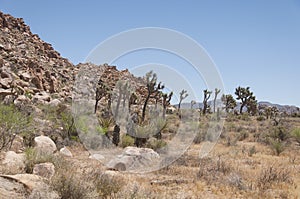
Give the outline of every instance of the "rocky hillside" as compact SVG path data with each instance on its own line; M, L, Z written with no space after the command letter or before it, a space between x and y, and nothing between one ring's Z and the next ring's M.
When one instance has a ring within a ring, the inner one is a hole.
M73 81L75 72L73 64L66 59L61 57L59 53L53 49L52 45L41 40L37 34L33 34L28 26L24 22L22 18L15 18L7 14L0 13L0 72L1 76L0 85L0 95L2 99L9 95L19 96L24 95L30 98L34 98L37 100L44 97L46 100L50 100L49 94L54 94L58 97L66 98L70 96L70 85Z
M100 67L89 63L74 65L67 59L60 56L60 54L49 44L40 39L38 35L31 32L30 27L25 24L22 18L15 18L8 14L4 14L0 11L0 73L1 77L0 82L0 100L4 100L8 102L14 101L15 103L24 102L49 102L53 99L58 99L62 101L71 101L72 94L71 94L76 76L81 67L99 68L99 77L112 91L119 79L129 79L135 88L139 99L144 98L147 92L143 79L134 77L128 70L118 71L115 66L104 65Z

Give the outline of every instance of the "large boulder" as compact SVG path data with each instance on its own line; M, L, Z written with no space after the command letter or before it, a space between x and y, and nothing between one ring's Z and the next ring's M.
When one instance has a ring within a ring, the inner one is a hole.
M25 149L24 140L21 136L17 135L16 136L13 141L11 146L10 150L15 152L18 153L22 153Z
M2 160L3 167L4 165L7 172L16 174L17 173L21 173L25 171L25 155L23 154L18 154L13 151L9 151L5 153L5 157L3 161Z
M30 174L18 174L16 175L0 175L0 198L11 198L18 199L37 198L58 199L60 198L58 194L56 192L52 191L50 187L44 182L44 178L41 177L36 175Z
M145 171L150 168L156 165L160 159L160 157L158 153L151 149L147 148L127 147L123 150L123 151L121 155L119 155L115 158L108 162L107 167L110 169L112 169L120 171Z
M50 179L54 174L55 172L55 167L52 163L46 162L48 163L44 163L36 164L33 169L33 174L46 178Z
M39 92L41 93L37 93L33 96L32 101L36 103L41 103L50 102L51 98L50 94L49 94L46 92Z
M38 152L47 153L53 153L58 150L57 149L57 148L55 144L52 139L46 136L41 135L41 136L36 137L34 138L35 148Z

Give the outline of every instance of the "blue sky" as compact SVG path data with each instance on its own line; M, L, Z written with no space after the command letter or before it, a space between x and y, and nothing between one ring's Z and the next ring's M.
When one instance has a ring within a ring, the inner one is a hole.
M216 65L222 77L226 93L234 94L234 89L238 86L249 86L260 101L264 100L276 103L300 106L300 96L298 79L300 74L300 0L267 0L239 1L235 0L219 1L160 1L156 0L150 1L131 0L125 1L100 1L96 0L84 1L75 0L71 1L62 1L54 0L50 1L30 0L22 1L0 0L0 10L16 17L22 17L31 28L32 32L39 34L42 39L50 43L65 57L74 63L83 62L92 49L107 38L120 32L135 28L148 27L160 27L172 29L183 33L194 39L206 50ZM138 54L116 61L116 65L120 68L128 68L146 63L168 62L163 64L174 65L174 67L180 67L176 58L170 58L153 52L145 52L146 57ZM202 91L206 85L199 81L197 100L202 100ZM191 79L192 83L197 81Z

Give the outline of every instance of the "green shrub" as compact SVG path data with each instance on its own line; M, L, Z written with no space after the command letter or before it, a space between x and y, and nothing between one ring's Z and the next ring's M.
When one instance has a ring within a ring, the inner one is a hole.
M287 127L281 126L274 126L274 127L270 129L269 137L270 137L275 140L285 141L289 138L289 134L286 128Z
M238 136L238 140L241 141L242 141L249 137L249 133L245 131L241 131Z
M53 154L48 153L44 153L40 152L33 148L27 148L25 151L25 158L26 156L25 165L25 169L27 173L32 173L34 165L37 164L43 163L50 162L54 164L56 164L57 160Z
M166 146L167 144L164 140L160 140L153 138L153 139L151 138L147 141L146 146L148 148L150 148L156 151Z
M264 116L259 116L255 119L258 121L262 121L266 120Z
M248 156L251 157L257 152L255 146L253 146L249 149L248 154Z
M205 137L205 133L204 135L203 130L199 130L196 135L193 141L195 144L200 144L203 140L204 142Z
M300 128L298 128L294 129L291 133L291 134L298 144L300 145Z
M121 189L125 184L124 180L117 176L113 176L103 173L95 176L95 178L94 183L98 194L100 198L114 198L113 196L121 190Z
M241 113L243 114L238 115L238 119L246 121L249 121L250 119L249 115L246 111L245 113Z
M0 104L0 151L3 150L7 150L10 148L13 141L17 134L18 135L22 136L24 135L34 133L33 128L31 125L32 121L32 117L28 116L24 114L18 110L12 105L8 105L10 106Z
M100 117L98 120L100 125L102 129L104 134L107 134L110 126L111 126L115 123L114 122L113 118L106 118Z
M51 178L50 183L50 185L54 191L56 191L59 195L61 199L76 199L87 198L91 198L92 187L88 186L88 185L87 181L78 175L74 169L68 167L66 168L60 168L56 170L55 175Z
M124 148L128 146L134 146L134 142L135 142L134 138L133 138L130 136L126 134L123 134L121 137L121 142L120 146Z
M277 139L278 140L270 140L270 146L273 151L274 151L275 155L279 156L285 149L285 145L284 142Z

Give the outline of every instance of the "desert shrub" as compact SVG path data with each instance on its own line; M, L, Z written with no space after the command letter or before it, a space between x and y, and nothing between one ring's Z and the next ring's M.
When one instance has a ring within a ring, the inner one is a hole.
M25 169L27 173L32 173L33 169L35 164L46 163L46 162L50 162L54 164L56 164L58 160L53 154L44 152L37 151L36 149L32 148L27 148L25 151Z
M43 111L44 115L42 117L47 120L51 121L51 126L53 129L57 129L57 132L63 140L64 139L68 138L69 139L72 137L77 137L78 135L73 116L71 112L67 106L62 104L61 104L57 106L44 105L40 105L39 108Z
M227 123L226 128L227 131L235 131L236 129L235 123L231 122L229 123Z
M232 137L229 135L227 135L226 138L226 146L229 146L227 147L232 146L236 146L238 139L238 137Z
M121 178L117 176L111 175L104 173L98 173L100 174L96 174L94 180L94 184L96 188L98 194L100 198L110 198L112 197L120 191L125 184L124 180Z
M219 156L217 160L214 160L210 158L202 158L200 161L200 165L198 173L197 172L197 177L206 180L209 184L214 183L219 183L224 182L222 181L226 179L226 175L228 175L233 169L231 165L227 162L226 162ZM216 181L219 180L221 181Z
M229 184L230 185L236 187L241 190L245 189L245 185L244 185L242 177L237 173L230 173L228 177L227 176L227 180Z
M68 170L60 168L56 170L55 175L51 178L50 183L52 189L58 193L61 199L75 199L90 198L91 189L90 189L85 180L84 180L72 170L67 172L67 171Z
M124 148L128 146L134 146L134 142L136 142L133 140L135 139L130 136L126 134L123 134L121 137L121 142L120 146Z
M277 139L281 141L285 141L289 138L289 134L286 127L282 126L274 126L274 127L270 129L269 136L270 137L273 139Z
M248 156L251 157L257 152L255 146L252 146L248 151Z
M249 133L245 131L241 131L238 135L238 140L241 141L242 141L249 137Z
M246 112L244 113L243 113L239 115L238 114L238 119L246 121L250 121L250 117L248 113Z
M204 142L205 136L205 132L204 134L203 130L199 130L196 134L196 135L193 141L195 144L198 144L202 142L203 140Z
M285 182L286 183L292 183L291 174L289 170L287 168L283 167L276 167L273 165L270 166L262 170L258 177L257 182L258 189L259 188L263 190L268 189L273 183L277 183L276 184Z
M258 121L263 121L267 119L263 116L259 116L255 119Z
M156 151L166 146L168 144L163 140L158 139L152 138L154 139L150 138L147 142L146 145L147 148L150 148Z
M285 143L282 141L277 139L275 140L270 140L269 143L272 150L274 151L275 155L279 156L285 149Z
M33 129L31 125L32 119L33 118L29 116L24 114L18 110L12 105L4 105L0 104L0 151L2 150L6 150L10 148L14 139L17 135L23 136L24 135L29 135L32 133L34 133Z
M291 134L297 143L300 145L300 128L298 128L294 129L291 133Z
M226 122L234 122L238 121L238 116L231 112L232 113L227 113L226 118Z

